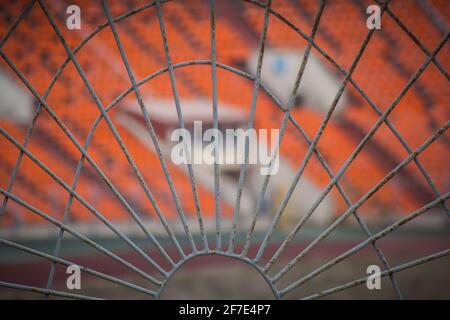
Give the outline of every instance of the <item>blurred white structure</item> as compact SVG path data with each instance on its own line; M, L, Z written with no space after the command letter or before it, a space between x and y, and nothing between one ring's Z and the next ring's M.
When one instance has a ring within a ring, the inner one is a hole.
M174 100L146 97L144 103L156 132L164 157L171 163L170 157L171 149L176 143L171 141L171 135L174 130L180 128ZM213 127L213 109L211 99L193 98L191 99L184 99L180 101L185 128L191 131L192 139L202 139L194 134L194 121L202 121L203 130ZM116 118L145 145L151 150L155 150L139 106L136 102L119 106ZM228 163L220 165L220 178L221 198L230 205L234 206L235 197L237 189L237 179L241 165ZM219 130L242 128L247 128L248 115L239 108L220 102L218 108ZM196 181L209 190L214 190L214 176L213 165L203 164L193 164ZM241 205L241 212L249 214L253 207L252 193L244 190ZM232 154L238 159L244 156L244 151L237 148L229 151L225 150L225 154ZM250 175L254 170L259 175L259 167L252 164L249 168ZM187 165L178 165L177 168L187 173ZM194 150L193 153L203 153L203 150ZM202 145L197 143L192 145Z
M322 188L317 185L307 176L303 175L297 185L281 217L278 228L290 232L302 217L307 214L322 192ZM279 172L271 177L267 192L268 199L273 207L271 211L276 212L280 206L292 182L296 172L296 168L294 168L281 158ZM333 197L327 196L320 204L308 220L312 225L324 225L332 218L334 205ZM262 181L255 184L260 186Z
M311 108L325 114L329 110L342 81L311 52L299 87L297 91L297 97L299 97L301 106L307 108ZM283 103L286 107L294 85L303 58L304 52L299 50L271 50L269 49L265 51L261 75L262 83L266 85ZM255 50L248 58L246 62L247 68L251 74L255 75L259 50ZM342 112L348 100L345 90L334 113L336 115Z
M0 69L0 118L4 118L11 122L28 125L33 115L32 98L7 75L2 71Z
M170 162L171 147L176 143L171 141L171 133L180 127L178 117L173 99L164 99L148 97L143 100L157 134L164 157ZM302 215L306 214L320 194L321 189L305 176L303 176L292 196L290 201L283 214L279 226L286 229L292 228ZM295 168L281 158L278 172L272 176L266 193L262 211L271 215L275 213L282 201L295 174ZM194 134L194 121L202 121L202 129L205 130L213 127L213 109L210 99L195 98L180 100L185 128L192 131L191 135L193 139L202 139ZM151 150L155 150L138 103L120 105L116 118L132 133ZM241 199L240 213L244 219L251 219L255 209L257 197L260 191L264 176L260 174L260 165L252 165L247 166L247 177ZM238 180L241 164L220 164L220 183L221 199L233 208L238 187ZM248 114L238 107L219 102L218 110L219 128L221 130L242 128L247 129ZM203 164L193 164L196 181L213 192L214 188L214 176L213 165ZM317 209L310 219L311 223L323 224L331 217L333 205L331 198L327 197ZM241 159L244 155L244 150L226 150L224 151ZM187 165L178 165L177 167L187 173ZM200 153L204 150L197 150L192 151Z

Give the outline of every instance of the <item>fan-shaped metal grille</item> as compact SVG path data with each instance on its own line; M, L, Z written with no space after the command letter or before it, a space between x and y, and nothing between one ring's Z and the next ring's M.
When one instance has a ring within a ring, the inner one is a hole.
M399 298L403 296L394 276L398 272L446 256L450 253L448 249L396 266L391 266L376 241L382 238L431 209L440 205L448 216L449 210L446 203L450 194L440 192L418 157L430 145L445 134L450 125L448 121L417 148L410 147L405 139L388 118L399 103L431 63L449 80L449 74L435 57L447 43L449 36L448 29L437 47L429 51L389 8L389 1L374 1L380 6L382 14L389 15L425 55L425 59L393 101L384 111L377 106L352 77L376 30L369 29L349 69L345 69L315 42L315 36L320 24L323 11L327 2L322 0L315 16L311 34L306 34L285 17L271 7L272 1L243 0L247 3L264 9L264 21L260 38L256 76L217 61L216 48L216 13L214 0L209 0L211 59L207 60L194 60L173 64L164 17L164 1L153 1L113 18L107 1L103 0L102 5L107 21L83 39L76 48L72 50L43 0L32 0L10 26L0 43L0 56L29 90L38 103L33 119L27 130L24 141L20 141L4 128L0 128L0 134L20 151L14 166L10 173L9 183L6 188L0 188L3 199L1 214L5 214L8 203L13 202L25 208L59 228L54 254L48 254L6 239L0 239L1 244L52 261L47 287L41 288L1 281L0 286L64 297L90 299L94 297L59 291L52 289L56 265L70 265L74 263L60 257L63 235L67 233L113 259L131 271L143 277L153 284L155 289L148 289L81 265L81 271L143 293L155 298L159 298L167 282L182 265L193 257L212 254L238 259L253 266L264 278L272 290L275 298L279 299L318 275L370 245L380 260L384 270L381 275L388 277ZM208 238L205 229L199 196L192 166L188 165L188 174L192 189L200 232L201 244L196 243L160 146L141 93L141 86L163 74L168 74L171 84L180 128L184 127L183 117L175 71L193 65L206 65L211 67L213 121L215 129L219 127L218 108L218 95L216 70L220 68L254 82L248 126L253 127L258 92L261 88L272 98L283 114L278 144L280 144L288 124L293 125L308 143L309 147L280 205L267 228L254 257L249 252L257 222L260 217L264 197L271 175L266 175L261 186L242 250L236 249L236 234L239 227L239 217L241 198L248 167L248 142L245 151L246 163L241 166L237 193L230 234L223 233L223 216L220 209L221 194L219 180L219 164L214 164L215 237ZM170 225L110 116L110 111L127 96L134 93L169 186L178 215L189 244L188 248L183 248L176 233ZM35 4L39 5L65 49L67 57L54 76L46 92L42 96L3 49L20 23ZM410 163L414 163L434 193L434 200L378 232L372 233L358 213L362 205ZM334 173L317 147L319 141L347 85L353 86L360 95L378 115L378 119L339 169ZM155 210L170 244L163 245L109 178L114 172L106 173L87 152L97 126L105 120L138 181ZM308 42L298 72L291 98L286 107L261 81L261 73L270 19L276 18ZM294 103L294 96L300 84L312 50L316 50L323 58L330 62L343 77L340 87L316 134L311 138L291 113ZM382 125L386 125L407 153L407 157L357 201L352 202L339 180ZM131 85L108 105L103 105L95 90L77 59L77 52L103 30L111 30ZM150 8L156 9L165 55L166 67L149 75L140 81L136 79L125 49L115 24ZM46 100L64 70L72 62L100 111L84 143L78 140ZM104 214L100 212L77 192L77 184L85 162L89 164L105 183L163 258L168 269L145 252ZM44 111L51 116L80 154L74 178L70 184L62 179L26 147L34 131L36 121ZM300 218L273 255L265 262L263 257L272 239L273 233L311 157L316 157L331 179L308 212ZM66 190L69 195L62 220L58 220L17 196L13 191L21 163L25 158L29 158L47 174ZM285 287L278 287L277 283L285 275L305 256L351 215L355 217L367 239ZM74 199L80 203L150 264L156 273L151 273L144 271L68 225L67 220ZM270 275L271 268L325 198L335 186L347 206L347 210L341 214L308 245L274 275ZM368 278L361 278L303 298L316 299L364 283ZM167 253L167 247L175 248L180 258L175 259Z

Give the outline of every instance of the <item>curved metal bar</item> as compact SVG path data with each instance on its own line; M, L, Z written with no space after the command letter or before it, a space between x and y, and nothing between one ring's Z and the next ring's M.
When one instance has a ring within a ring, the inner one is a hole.
M131 86L130 88L126 90L110 103L105 109L107 112L116 106L123 99L130 93L134 90ZM179 68L187 66L198 65L208 65L212 62L208 60L198 60L196 61L191 61L179 63L174 65L174 68ZM244 72L220 63L217 64L218 67L249 79L253 79L251 75ZM139 81L138 86L142 85L148 81L164 73L168 68L164 68L154 73ZM261 87L275 102L278 107L283 110L282 104L280 100L275 97L270 91L270 90L263 85ZM94 124L89 133L91 136L95 129L101 120L102 116L99 116L94 122ZM297 122L296 124L295 119L290 117L291 122L297 125L297 128L301 128ZM326 164L324 160L320 162ZM301 132L304 133L304 131Z
M286 18L271 8L269 12L281 21L307 41L311 39L301 30ZM345 76L348 72L341 66L321 48L318 44L313 41L311 41L313 47L328 61L340 72ZM154 6L156 2L152 1L146 4L131 10L117 17L112 21L117 22L127 18L135 14ZM98 33L109 25L108 22L100 25L80 42L73 52L76 53L90 40ZM381 110L377 107L353 79L350 76L350 82L361 95L378 114L382 114ZM415 162L436 195L438 198L440 194L431 178L426 172L425 168L421 164L417 158ZM412 152L407 143L401 136L399 132L394 128L390 122L386 119L386 123L390 129L409 153ZM49 86L48 92L49 92L65 67L70 61L70 57L68 57L56 72ZM38 105L38 109L27 133L25 140L27 143L28 132L33 131L35 118L39 115L41 105ZM10 180L11 187L12 186L17 168L20 164L21 155L20 153ZM253 0L240 0L260 7L265 7L259 1ZM449 81L448 73L440 66L434 57L432 60L446 77ZM450 211L444 202L443 205L444 209L450 217ZM417 43L417 37L411 32L408 36L413 36L413 41ZM163 0L161 3L173 1L171 0ZM7 198L5 198L3 203L7 203ZM404 25L399 26L404 29ZM3 206L2 204L2 210L4 210ZM0 211L0 217L1 215L2 211ZM399 20L398 17L395 21ZM292 123L292 118L290 120Z
M215 250L210 250L207 252L200 252L194 253L186 257L186 259L179 262L175 268L169 273L169 275L162 284L157 294L156 298L160 299L162 294L164 290L167 286L167 284L177 271L185 264L189 261L198 257L205 256L221 256L234 259L245 263L251 266L259 273L271 290L272 293L277 300L281 298L278 291L267 275L262 268L257 265L250 259L246 257L239 254L231 253L222 251L222 252Z
M130 93L134 90L131 86L130 88L124 91L105 108L106 112L108 112L119 104L121 100L125 98ZM217 62L217 67L218 67L246 78L252 80L253 76L240 70L231 67ZM188 66L199 65L210 65L212 61L206 60L197 60L195 61L190 61L174 64L174 69ZM273 95L269 89L265 85L261 84L261 87L266 93L275 103L280 110L284 110L282 103L277 97ZM160 70L144 78L136 84L140 86L167 71L167 67ZM314 151L320 162L332 179L334 177L330 169L325 160L316 147ZM289 116L289 120L294 124L304 137L309 146L312 142L304 130L296 121L296 120ZM376 251L383 263L388 269L389 265L386 259L380 249L379 249L374 242L372 245ZM369 237L371 236L371 234L367 227L357 214L356 209L353 213L354 215ZM349 207L351 206L351 202L344 192L338 181L337 186L341 194ZM99 115L88 134L91 136L102 118L103 116ZM401 293L399 295L401 298Z

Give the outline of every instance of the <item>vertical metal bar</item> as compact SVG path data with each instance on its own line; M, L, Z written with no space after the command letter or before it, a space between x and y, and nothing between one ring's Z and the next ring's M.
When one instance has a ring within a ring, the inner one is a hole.
M258 56L256 74L253 89L251 106L248 123L248 129L252 129L254 125L254 119L255 115L258 91L259 90L261 73L265 47L270 14L271 0L267 0L265 4L264 20L259 47L259 54ZM234 250L236 229L239 215L241 198L247 171L247 166L249 159L249 139L246 134L245 140L244 163L240 166L240 171L238 188L236 196L235 206L233 216L232 228L229 240L229 245L228 252L233 252Z
M213 117L213 128L217 130L219 127L217 97L217 78L216 71L217 67L216 65L217 61L216 48L216 35L215 6L215 0L210 0L210 21L211 55L211 66L212 88ZM222 250L221 222L220 201L220 183L219 178L220 174L219 169L219 162L220 157L218 153L222 151L218 141L217 142L218 136L216 136L214 141L216 146L214 158L214 190L215 202L216 224L216 250ZM205 236L205 246L207 249L207 241Z

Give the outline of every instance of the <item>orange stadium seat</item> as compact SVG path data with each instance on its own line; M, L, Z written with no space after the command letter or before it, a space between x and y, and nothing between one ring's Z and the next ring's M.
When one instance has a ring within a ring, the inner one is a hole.
M409 37L400 31L396 24L386 16L383 20L387 27L373 39L353 77L379 108L384 111L424 60L426 55L409 54L419 50ZM25 18L14 36L8 40L5 51L41 94L45 92L55 72L66 56L56 37L50 36L48 22L37 5L31 9L30 18L38 28ZM448 80L432 65L389 118L412 147L417 147L436 129L429 125L430 117L437 119L448 118ZM210 58L209 15L209 9L196 2L187 10L179 1L162 5L173 63ZM328 2L315 41L347 71L366 33L365 28L352 26L365 24L365 17L358 0ZM349 83L347 90L355 97L340 120L333 117L318 145L319 149L335 173L379 117ZM130 85L114 39L107 27L76 55L105 106ZM117 23L120 36L137 78L141 79L167 65L155 8ZM94 121L100 113L71 62L48 97L49 104L82 144ZM101 120L87 151L129 200L133 198L133 205L155 218L155 212L141 188L136 188L137 180L105 121ZM373 137L374 148L366 148L345 175L345 185L360 197L386 174L391 163L399 163L407 155L389 130L384 128ZM263 8L244 3L240 17L256 40L251 44L241 30L218 13L217 19L217 51L218 61L238 68L258 43L263 21ZM32 144L30 149L65 181L71 185L80 153L51 118L43 111L33 136L45 141L42 145ZM170 218L175 217L176 208L156 154L140 151L146 147L116 121L114 110L110 115L161 209ZM253 82L218 68L218 100L250 111ZM20 178L14 191L29 194L29 202L46 211L55 213L48 198L38 196L31 190L53 185L54 181L29 161L23 161L19 171ZM211 96L211 67L194 66L175 70L180 99L197 96ZM91 199L95 197L88 191L91 184L97 183L102 186L96 196L99 212L107 212L108 218L120 220L127 214L86 160L84 165L87 176L80 180L77 190ZM403 1L401 18L416 32L419 39L431 51L441 38L440 33L430 21L422 17L415 1ZM309 34L318 5L308 0L291 1L278 0L274 8ZM281 153L295 169L299 166L308 146L298 131L289 124L282 144ZM436 141L438 152L424 154L423 159L430 173L441 188L448 186L448 170L444 164L449 155L449 148ZM260 128L279 128L283 114L261 90L257 102L256 125ZM398 198L408 211L418 205L413 191L390 184L374 197L380 203L391 205ZM192 215L196 212L189 179L178 167L169 164L184 210ZM268 47L292 47L301 37L272 17L273 28L269 32ZM301 124L312 139L324 116L302 106L291 111L292 117ZM154 97L173 98L172 88L168 76L164 74L147 84ZM23 1L8 3L8 10L0 10L0 35L4 34L14 18L21 12ZM0 158L2 187L6 185L16 159L16 153L2 152ZM330 180L319 162L313 156L308 173L310 178L323 188ZM212 218L214 211L214 192L198 185L202 210ZM90 6L89 16L100 15L100 20L86 19L90 30L95 30L97 21L106 21L100 6ZM116 1L112 7L113 14L122 13L135 6L129 1ZM0 125L13 136L26 129L3 120ZM79 43L87 34L65 32L69 43ZM90 219L77 203L72 211L74 219ZM64 208L68 193L59 187L57 200L59 208ZM414 168L409 175L425 189L426 183ZM0 139L2 149L11 147L5 139ZM434 1L437 5L449 9L446 1ZM106 59L113 61L121 71L115 71ZM228 205L222 205L227 215L233 211ZM110 51L110 56L104 57L99 49ZM414 114L415 127L411 127L411 114ZM381 149L385 150L382 156L373 154ZM34 219L24 218L26 222L35 223ZM395 1L391 6L396 13ZM338 14L333 10L339 5ZM135 99L132 92L129 99Z

